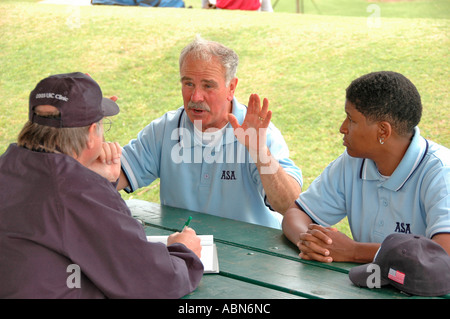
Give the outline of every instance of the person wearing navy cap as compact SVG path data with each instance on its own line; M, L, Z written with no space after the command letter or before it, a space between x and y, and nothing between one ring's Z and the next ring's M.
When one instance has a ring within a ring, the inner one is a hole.
M12 143L0 158L0 298L179 298L193 291L197 286L203 274L203 266L199 258L201 249L200 240L193 229L186 227L182 232L169 235L168 246L148 242L142 225L133 218L127 206L115 188L120 172L121 149L118 143L104 143L104 117L119 114L119 107L112 99L104 98L99 86L89 75L78 72L50 76L40 81L29 97L29 120L20 132L17 143ZM104 163L106 151L111 157L111 164Z
M371 262L382 241L392 233L423 235L441 245L446 252L450 253L450 149L422 137L418 126L422 113L422 104L418 90L411 81L401 74L389 71L380 71L364 75L353 81L347 89L345 107L346 117L340 128L346 151L326 167L320 176L298 198L285 215L283 222L283 230L287 237L300 248L300 258L318 260L323 262L344 261L364 263ZM353 239L330 227L347 216Z

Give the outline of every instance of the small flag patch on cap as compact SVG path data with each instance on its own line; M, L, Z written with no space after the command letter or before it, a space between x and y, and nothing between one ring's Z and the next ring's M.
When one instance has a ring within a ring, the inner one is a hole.
M388 278L398 283L403 285L404 284L405 274L399 271L394 270L394 269L391 268L389 269Z

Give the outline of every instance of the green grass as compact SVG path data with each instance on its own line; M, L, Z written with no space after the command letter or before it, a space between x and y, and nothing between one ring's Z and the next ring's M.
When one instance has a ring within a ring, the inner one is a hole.
M424 111L420 126L423 136L450 147L449 118L449 20L440 13L426 17L416 18L417 11L411 12L411 18L384 17L382 12L379 28L368 24L368 14L364 11L357 17L311 14L239 12L193 9L164 9L102 6L84 7L38 4L34 1L1 1L0 9L0 155L13 142L27 118L27 105L28 95L38 81L47 75L80 70L91 74L100 84L106 96L118 95L121 113L113 119L113 127L106 139L115 140L124 145L148 123L165 112L182 105L177 63L180 50L199 33L205 38L219 41L235 49L240 58L237 98L245 103L252 92L269 98L274 122L283 132L291 151L291 157L303 169L305 190L323 168L344 150L338 129L344 117L344 92L351 80L363 74L378 70L393 70L403 73L415 83L422 95ZM157 182L131 195L122 194L124 198L134 197L157 202L159 188ZM317 1L319 7L331 6L331 1ZM427 1L431 5L444 5L443 1ZM410 2L397 5L411 6Z

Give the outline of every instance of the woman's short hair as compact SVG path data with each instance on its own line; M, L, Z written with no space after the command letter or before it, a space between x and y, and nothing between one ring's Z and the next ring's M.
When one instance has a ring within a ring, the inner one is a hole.
M399 135L411 134L420 121L422 113L422 107L420 94L412 82L401 74L389 71L381 71L367 74L355 79L346 90L346 99L355 105L356 109L366 117L369 121L387 121Z

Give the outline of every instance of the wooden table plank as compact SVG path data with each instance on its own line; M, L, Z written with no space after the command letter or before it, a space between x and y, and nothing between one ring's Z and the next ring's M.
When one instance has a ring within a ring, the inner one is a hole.
M297 298L320 299L368 299L403 298L408 297L397 290L388 288L376 289L367 289L354 286L350 281L347 274L313 265L278 257L255 251L250 248L244 248L222 243L216 243L218 252L220 274L207 274L202 278L201 285L191 294L185 298L230 298L243 299L253 296L257 298ZM147 235L169 235L171 231L146 225ZM415 296L407 298L421 298ZM209 277L218 277L213 280ZM234 282L228 281L234 278ZM214 286L209 286L212 282ZM254 293L249 293L254 289Z
M182 299L301 299L301 297L291 294L253 284L248 282L220 275L212 274L204 275L199 285L195 291L187 295Z
M180 230L189 216L193 216L191 223L191 227L195 229L198 234L212 234L218 242L227 243L241 247L250 247L254 250L295 260L300 260L298 248L287 239L281 230L271 228L242 222L201 213L170 207L144 201L134 199L126 201L132 212L134 217L145 221L145 222L155 226L159 226L165 229L175 231ZM352 263L336 263L326 264L313 261L308 261L302 260L302 262L310 264L315 264L319 267L336 270L348 273L349 269L356 265Z
M190 294L186 295L183 299L267 299L301 299L302 297L292 294L283 292L278 289L272 289L267 287L255 285L245 280L236 279L226 275L218 273L220 274L205 274L196 290ZM169 235L174 232L158 228L154 228L150 226L145 226L147 236L154 235Z
M307 264L300 262L268 255L250 250L245 249L222 244L217 244L219 260L220 274L256 284L260 286L278 290L306 298L337 299L360 299L411 298L421 298L416 296L408 297L397 290L388 288L374 289L360 288L353 285L348 277L348 275L344 273Z
M188 216L192 216L191 226L195 229L198 234L213 234L217 246L220 274L205 275L198 289L185 298L247 298L253 290L255 298L329 298L338 299L369 298L373 299L382 298L422 298L418 296L408 296L389 286L378 289L359 288L353 285L348 277L348 269L355 265L350 263L337 263L327 264L311 261L300 260L296 247L288 242L280 230L255 225L186 210L168 207L142 201L127 201L134 217L144 222L147 235L165 235L181 230ZM449 294L443 298L450 298Z

